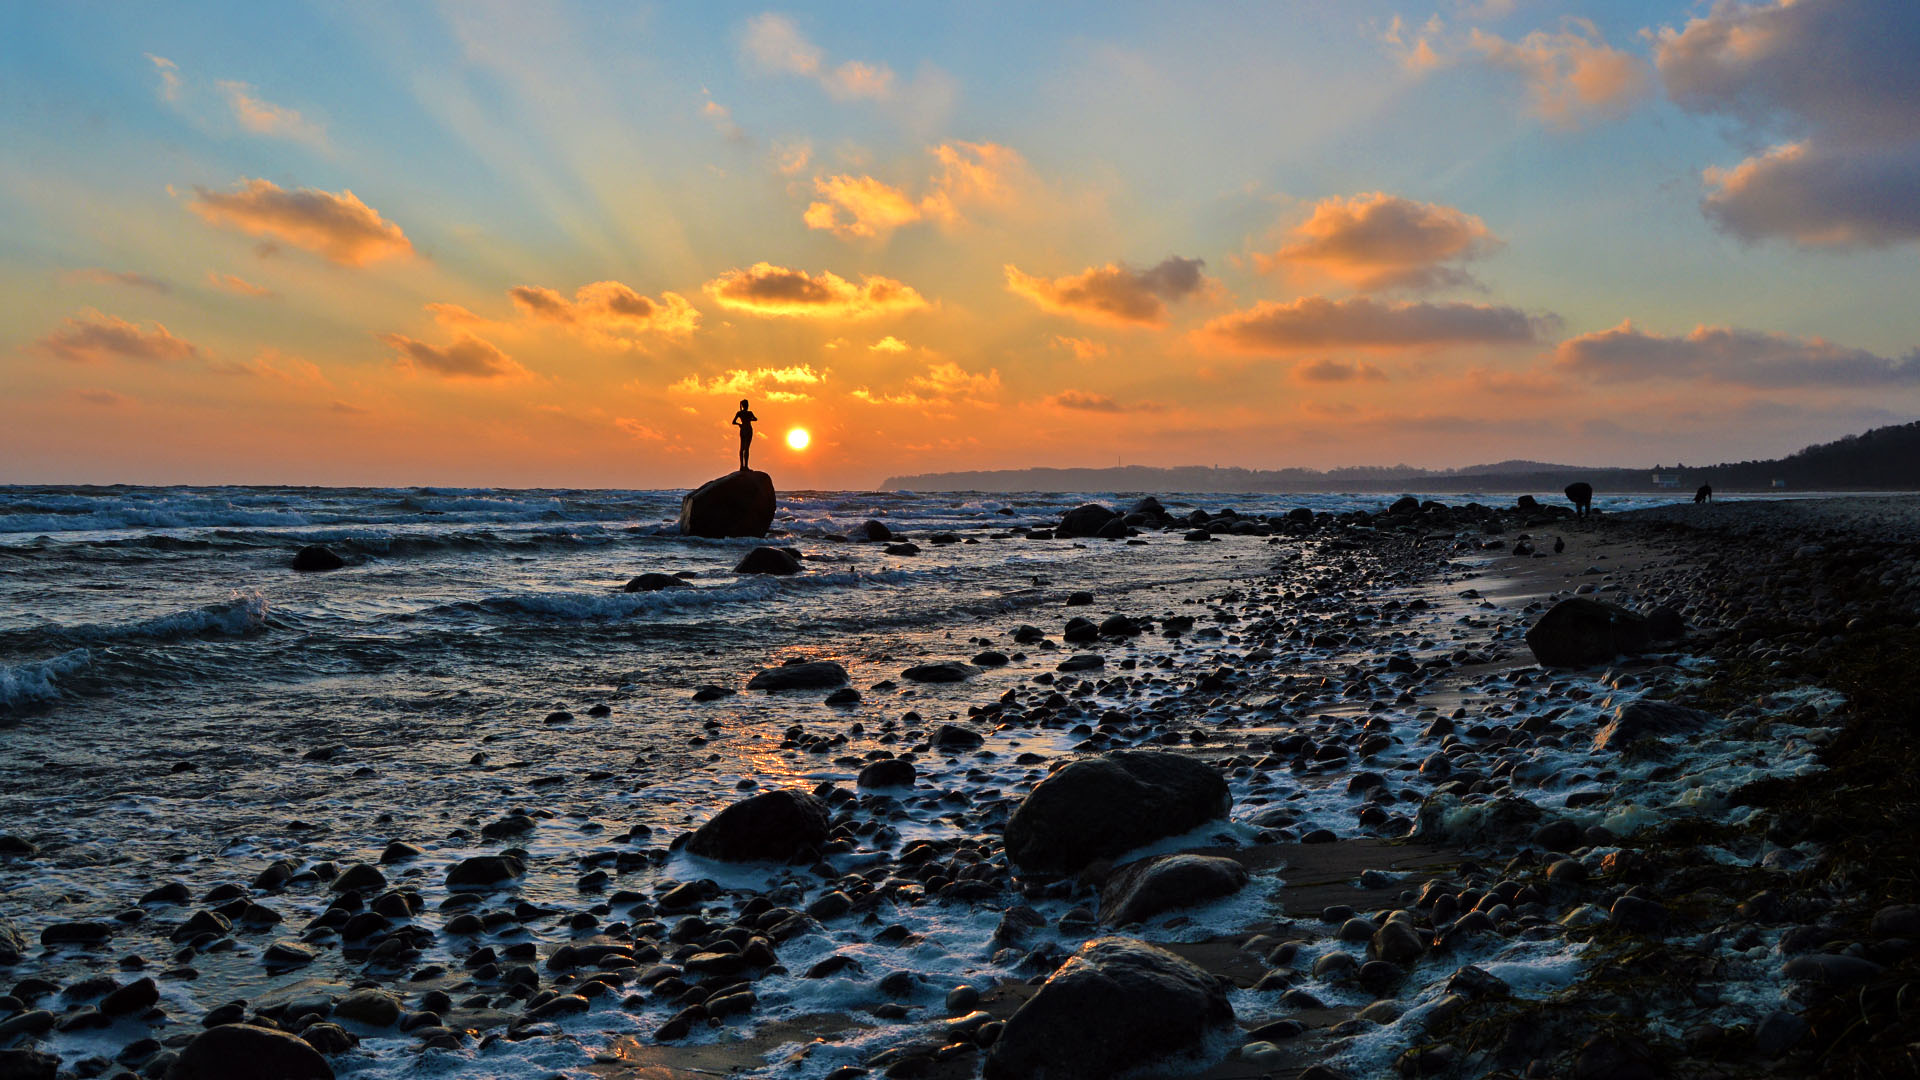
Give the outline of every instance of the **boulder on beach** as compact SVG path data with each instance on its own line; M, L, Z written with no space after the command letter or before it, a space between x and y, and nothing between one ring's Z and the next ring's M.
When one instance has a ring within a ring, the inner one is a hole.
M308 545L298 550L292 561L292 569L301 572L315 572L335 570L345 566L345 562L339 555L323 545Z
M1641 699L1630 702L1617 708L1612 718L1597 731L1593 739L1593 749L1621 751L1641 738L1691 734L1700 731L1713 721L1713 714L1665 701Z
M876 520L868 520L847 533L849 539L858 541L881 542L891 541L894 534L888 526Z
M683 499L679 523L680 534L709 538L752 537L764 536L773 521L776 505L776 493L770 476L764 472L744 470L717 478L688 493Z
M696 830L686 845L690 853L731 862L764 861L788 862L797 857L816 852L829 838L829 815L825 804L809 793L787 789L777 789L750 796L723 809Z
M917 769L913 763L899 758L888 758L871 763L862 769L856 779L857 786L867 788L911 787L916 783Z
M925 683L951 683L964 681L978 673L979 669L972 665L954 661L943 661L934 663L917 665L906 669L902 672L903 677L911 681Z
M1118 516L1115 511L1098 504L1085 504L1064 513L1060 526L1055 530L1057 535L1068 537L1093 537L1098 535L1102 527Z
M1234 1022L1234 1013L1222 982L1188 961L1138 940L1104 937L1086 943L1013 1013L986 1058L983 1080L1102 1080L1175 1055L1195 1053Z
M1525 639L1539 664L1548 667L1585 667L1608 663L1618 655L1644 651L1653 643L1645 618L1624 608L1582 597L1574 597L1560 602L1546 612L1527 633Z
M801 566L798 554L793 549L762 546L754 548L735 565L734 572L740 574L791 575L800 573Z
M844 685L848 682L848 675L843 665L830 661L799 661L763 670L748 680L747 689L754 690L776 691L798 689L828 689Z
M218 1025L201 1032L188 1043L166 1076L173 1080L333 1080L334 1073L324 1056L309 1043L293 1035L264 1027L239 1023Z
M447 872L445 884L451 890L486 889L525 875L525 866L518 858L504 855L483 855L471 857L453 865Z
M0 1050L0 1078L7 1080L56 1080L61 1060L59 1056L41 1051L22 1047Z
M1022 869L1072 874L1098 859L1114 857L1141 845L1188 831L1227 814L1232 800L1225 780L1213 768L1187 757L1161 751L1127 750L1071 761L1037 784L1011 816L1005 830L1005 845L1010 860Z
M685 580L670 574L650 572L631 578L624 587L626 593L649 592L675 588L691 588L690 584Z
M1229 858L1184 853L1147 858L1115 869L1100 888L1099 921L1111 926L1143 921L1163 912L1205 902L1236 893L1247 884L1250 875L1240 863Z

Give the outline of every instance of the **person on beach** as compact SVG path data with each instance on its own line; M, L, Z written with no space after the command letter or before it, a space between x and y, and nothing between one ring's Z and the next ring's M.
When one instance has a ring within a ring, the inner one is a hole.
M1706 503L1712 500L1713 493L1711 485L1702 485L1696 490L1694 501L1696 505Z
M750 446L753 437L752 424L757 418L749 408L749 400L742 399L738 410L730 422L740 428L740 471L749 471L749 458Z

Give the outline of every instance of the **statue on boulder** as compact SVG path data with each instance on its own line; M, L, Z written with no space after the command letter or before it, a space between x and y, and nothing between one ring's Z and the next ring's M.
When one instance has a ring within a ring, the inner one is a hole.
M742 398L739 409L730 423L740 428L740 472L749 472L749 454L753 435L752 424L757 418L749 408L749 400Z
M776 493L771 477L766 473L749 469L748 458L752 435L752 424L757 418L749 408L750 402L743 399L731 423L740 428L740 470L712 480L687 494L683 499L679 523L680 534L710 538L763 537L771 526L776 508Z

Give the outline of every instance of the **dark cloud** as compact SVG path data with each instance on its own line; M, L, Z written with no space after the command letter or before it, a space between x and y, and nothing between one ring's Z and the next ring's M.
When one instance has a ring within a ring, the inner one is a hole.
M1173 256L1144 271L1115 263L1088 269L1079 274L1050 279L1031 276L1008 264L1004 269L1009 289L1049 311L1090 321L1125 326L1161 326L1167 322L1167 304L1192 296L1204 287L1207 280L1202 273L1203 260Z
M1294 369L1294 377L1300 380L1311 382L1385 381L1386 374L1375 365L1363 363L1352 363L1330 359L1323 359L1302 364Z
M1409 349L1465 345L1518 345L1535 341L1544 321L1511 307L1462 303L1385 303L1364 296L1335 301L1322 296L1307 296L1289 303L1267 302L1211 320L1198 333L1199 341L1233 352L1280 354L1312 349L1346 348Z
M114 359L153 363L192 359L202 355L197 346L172 334L164 325L154 321L149 328L89 309L77 317L67 317L58 328L36 341L32 347L41 352L73 363L97 363Z
M1684 336L1649 334L1628 323L1566 340L1557 347L1557 364L1562 370L1598 381L1635 381L1655 379L1703 379L1758 388L1820 387L1831 388L1864 388L1894 386L1920 386L1920 350L1900 358L1881 357L1865 350L1843 347L1817 339L1802 339L1757 331L1701 326Z
M1070 389L1046 398L1044 403L1056 408L1074 411L1117 414L1126 413L1149 413L1165 411L1166 406L1156 402L1122 403L1106 395Z
M524 368L492 343L470 335L460 335L450 345L436 346L397 334L386 334L379 337L399 353L397 363L402 367L451 378L489 379L522 377L527 374Z

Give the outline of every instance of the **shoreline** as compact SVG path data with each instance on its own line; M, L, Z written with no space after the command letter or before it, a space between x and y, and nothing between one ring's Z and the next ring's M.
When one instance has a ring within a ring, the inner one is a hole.
M1658 812L1609 813L1615 806L1583 796L1608 786L1602 779L1566 784L1566 770L1541 774L1545 760L1577 746L1598 722L1609 694L1624 700L1648 693L1718 705L1733 718L1715 717L1717 728L1740 729L1732 740L1760 746L1784 734L1797 741L1806 755L1844 742L1847 706L1792 697L1793 680L1818 674L1806 668L1774 671L1779 709L1721 701L1726 672L1651 657L1581 674L1543 674L1537 680L1519 634L1554 592L1592 585L1594 596L1665 597L1706 575L1705 585L1730 587L1748 566L1725 557L1702 557L1699 531L1613 514L1574 532L1563 519L1549 514L1541 528L1510 514L1499 532L1474 533L1455 520L1456 536L1466 537L1442 553L1427 528L1411 521L1408 532L1367 535L1332 529L1282 543L1293 554L1217 597L1188 597L1196 613L1233 621L1218 622L1223 633L1267 625L1245 643L1228 649L1239 658L1224 667L1205 650L1183 655L1176 639L1170 656L1180 657L1182 692L1167 699L1181 710L1155 717L1151 706L1108 739L1083 721L1087 737L1071 749L1081 753L1124 746L1171 749L1167 736L1176 736L1182 755L1201 758L1232 779L1236 808L1280 811L1313 825L1328 815L1379 810L1373 823L1334 838L1334 843L1301 845L1303 827L1253 824L1236 813L1236 827L1222 836L1231 843L1223 848L1206 836L1189 837L1193 850L1237 860L1274 887L1240 904L1160 917L1137 934L1189 952L1237 986L1232 997L1244 1031L1271 1029L1271 1021L1293 1020L1301 1026L1291 1036L1270 1032L1251 1056L1242 1047L1198 1075L1213 1078L1298 1075L1331 1057L1344 1076L1372 1075L1375 1068L1391 1068L1409 1046L1415 1054L1408 1067L1429 1072L1463 1068L1478 1063L1520 1071L1537 1060L1554 1067L1608 1059L1644 1063L1673 1055L1789 1070L1807 1065L1792 1055L1823 1035L1819 1000L1804 1010L1814 1021L1783 1049L1790 1056L1755 1059L1754 1034L1738 1023L1719 1023L1714 1041L1676 1036L1654 1025L1668 1022L1656 1016L1641 1033L1609 1021L1604 1032L1589 1018L1606 1014L1607 994L1613 1004L1633 999L1617 980L1627 961L1644 962L1651 949L1665 957L1662 978L1673 979L1678 956L1721 965L1721 979L1729 985L1766 984L1799 989L1806 981L1783 979L1776 970L1789 935L1780 922L1750 921L1722 937L1737 940L1749 930L1761 935L1733 958L1725 941L1706 941L1720 915L1733 926L1745 883L1778 876L1783 887L1826 856L1818 844L1774 845L1769 851L1795 850L1796 862L1777 857L1767 866L1765 851L1751 865L1703 864L1695 856L1704 847L1733 853L1741 844L1765 846L1769 828L1728 797L1707 799L1709 811L1676 827L1697 834L1689 845L1665 838L1676 826L1624 835L1587 833L1605 821L1639 825ZM629 999L626 1011L610 1003L643 964L617 964L600 970L604 989L587 997L572 992L597 983L562 969L553 977L538 977L555 993L534 1005L546 991L517 1000L535 1009L560 998L582 998L586 1015L571 1017L557 1010L537 1021L508 1023L498 1000L487 1001L512 1041L577 1045L597 1030L611 1040L590 1066L597 1076L658 1078L704 1074L695 1071L726 1063L767 1069L752 1050L772 1050L766 1038L817 1046L811 1053L828 1056L831 1044L812 1044L825 1022L781 1014L768 1021L748 1019L771 1032L730 1047L701 1040L735 1030L732 1026L696 1037L694 1047L658 1042L659 1004ZM986 777L1018 777L1005 767L1007 739L1035 738L1051 729L1066 734L1056 706L1017 694L1017 705L988 711L978 701L956 722L988 740L979 750L927 742L933 723L920 729L916 756L931 776L951 777L916 798L938 806L945 794L1012 805L1020 789ZM863 1047L845 1068L861 1068L868 1059L917 1045L872 1069L873 1075L974 1076L983 1052L991 1049L976 1039L927 1045L915 1032L944 1028L944 989L916 979L896 1009L859 993L867 1001L864 1020L858 1010L843 1014ZM892 848L868 845L873 834L849 830L847 855L828 875L786 874L768 879L776 887L715 886L721 890L695 907L730 913L756 895L790 894L799 908L822 891L852 891L850 916L894 910L902 915L952 902L934 903L923 881L903 886L885 901L890 883L907 883ZM984 847L940 841L939 851L954 866L986 865L990 889L979 900L957 901L963 915L977 923L1004 909L989 897L1025 896L1029 904L1054 912L1085 905L1093 894L1071 887L1059 894L1054 883L1006 873L1003 856L995 850L993 813L987 813ZM1358 981L1369 940L1342 941L1348 921L1373 909L1373 931L1384 928L1387 911L1404 911L1420 933L1432 935L1432 943L1406 964L1385 998L1373 999ZM1729 662L1775 664L1786 632L1726 616L1725 601L1716 593L1720 607L1704 614L1688 645L1713 650L1723 668ZM434 1023L416 1022L411 1041L476 1056L497 1043L503 1028L486 1026L488 1016L465 1007L433 1013ZM1555 965L1553 977L1541 985L1513 984L1506 995L1483 991L1482 997L1445 1004L1455 972L1469 960L1497 966L1500 971ZM1884 604L1841 617L1847 602L1844 590L1835 593L1836 614L1823 613L1800 633L1813 635L1805 655L1822 656L1821 639L1834 639L1829 623L1840 619L1840 634L1911 633ZM1482 807L1501 805L1503 789L1543 793L1562 807L1556 816L1578 831L1570 836L1565 827L1553 836L1572 850L1559 851L1538 841L1551 820L1504 821ZM875 932L843 921L845 915L810 919L816 929L803 929L801 954L812 955L821 946L863 957L886 955L860 943ZM1804 554L1799 529L1834 529L1832 523L1760 526L1765 534L1738 540L1754 553L1790 546L1779 564L1813 573L1824 553ZM1473 906L1513 882L1504 914L1489 916L1487 928L1447 936L1460 918L1436 919L1437 896L1447 894L1456 908ZM640 921L660 909L665 892L636 896L621 903L635 921L631 932L597 928L572 940L622 945L634 956L642 935ZM835 804L849 824L887 829L902 805L853 790L853 798ZM1505 553L1520 533L1560 530L1570 539L1564 556L1518 558ZM1004 1023L1023 993L1024 979L996 980L976 1002L992 1019ZM1641 770L1650 776L1675 767L1684 779L1692 759L1643 746L1647 760L1622 765L1615 772ZM1147 687L1148 667L1110 669L1094 688L1100 695ZM382 1025L345 1024L365 1045L402 1050L409 1040ZM1061 945L1077 935L1048 930L1036 937L1055 946L1030 966L1026 979L1044 978L1047 963L1064 959ZM1209 911L1222 918L1252 918L1237 934L1194 934L1193 922ZM407 997L405 1015L423 1015L430 1000L416 1000L418 981L375 980ZM1442 844L1381 843L1397 818L1404 825L1420 823L1423 840ZM1395 651L1418 657L1449 658L1445 667L1409 671L1388 663ZM1556 1044L1515 1046L1508 1035L1516 1026L1553 1031ZM1385 778L1358 797L1336 789L1356 772L1377 772ZM1130 640L1105 642L1096 647L1111 656L1152 658ZM638 1009L645 1019L619 1034L607 1026L608 1015ZM271 1022L296 1022L270 1000L252 1002L255 1015ZM1658 906L1662 915L1640 907L1637 920L1617 916L1621 895ZM431 918L417 909L401 923L438 925L466 908L457 906ZM713 867L677 861L662 885L687 883L686 873ZM1675 786L1671 776L1620 784L1638 793ZM864 875L853 868L887 872L874 880L885 887L863 895L853 880ZM1602 962L1573 965L1589 973L1576 979L1567 960L1570 944ZM1034 679L1030 666L1018 687L1053 692L1067 682ZM447 893L417 878L414 895L442 904ZM1328 752L1325 757L1278 748L1295 737ZM1318 1008L1282 1000L1290 990L1322 998ZM965 919L945 930L958 942L987 929L965 930ZM1802 777L1759 778L1755 783L1786 787L1802 784ZM344 1075L371 1075L349 1050ZM1912 570L1912 553L1888 549L1880 553ZM956 964L1000 968L947 949ZM1662 1003L1666 1012L1706 1009L1700 1003ZM674 951L664 937L652 948L662 962ZM1872 933L1856 935L1864 951L1881 948ZM1334 954L1356 958L1349 973L1343 963L1320 963ZM1323 918L1326 909L1353 908L1342 920ZM1869 574L1857 558L1845 571L1854 578ZM544 946L534 954L547 961L553 937L541 934ZM1857 922L1859 902L1835 908ZM455 990L465 978L455 971L442 981ZM1431 576L1414 573L1420 561L1435 562ZM1411 857L1422 880L1402 876ZM1386 744L1365 748L1372 735L1385 733ZM33 1011L26 1002L2 1026ZM0 1030L0 1046L24 1029ZM1317 635L1342 639L1322 647L1313 643ZM69 1007L55 1023L72 1022L76 1012ZM1880 620L1848 630L1850 619ZM1729 964L1754 978L1731 978ZM1437 877L1449 884L1430 888L1423 879ZM1764 1029L1768 1013L1745 1026ZM1571 913L1582 913L1572 926L1559 925ZM1352 881L1371 880L1377 889L1362 889ZM574 861L593 852L575 845ZM1046 774L1030 767L1028 784ZM1499 540L1498 555L1480 546ZM1769 719L1790 712L1798 722ZM1767 507L1771 501L1727 505ZM1214 691L1199 688L1209 678L1215 680ZM1290 801L1306 809L1298 815L1288 808ZM263 901L280 894L268 891L255 897ZM867 971L867 979L880 980L881 971ZM1284 668L1307 674L1274 675Z

